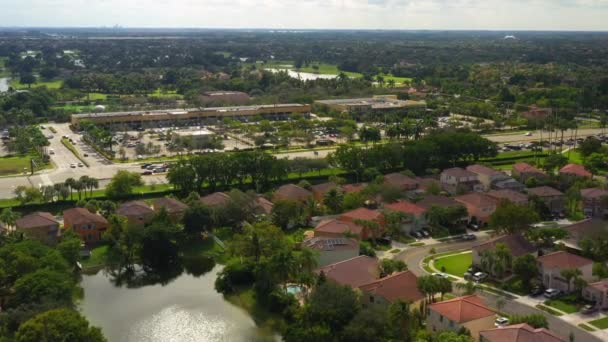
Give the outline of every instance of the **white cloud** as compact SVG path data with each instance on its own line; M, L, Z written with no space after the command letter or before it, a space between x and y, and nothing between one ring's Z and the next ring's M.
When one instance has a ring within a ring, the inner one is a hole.
M465 29L608 30L608 0L358 0L110 0L0 0L4 4L0 5L0 26L111 26L116 24L129 27L223 27L246 28L351 28L374 29Z

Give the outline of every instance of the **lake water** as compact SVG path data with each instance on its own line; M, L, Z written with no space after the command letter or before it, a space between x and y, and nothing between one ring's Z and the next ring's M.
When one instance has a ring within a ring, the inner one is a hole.
M215 266L211 271L198 277L184 272L164 285L157 284L140 286L147 281L128 283L117 281L116 275L101 271L94 275L84 275L81 284L84 290L84 297L79 308L92 324L101 328L109 342L159 342L224 341L230 342L253 341L274 341L278 337L270 336L256 326L255 322L244 310L229 303L214 288L214 281L222 266ZM114 284L123 283L119 286Z
M337 75L327 74L321 74L302 72L298 72L288 69L283 69L269 68L265 70L275 73L282 71L286 71L290 77L298 79L298 78L304 81L308 80L325 79L333 79L337 77Z
M9 87L9 84L10 78L0 78L0 92L4 92L8 91Z

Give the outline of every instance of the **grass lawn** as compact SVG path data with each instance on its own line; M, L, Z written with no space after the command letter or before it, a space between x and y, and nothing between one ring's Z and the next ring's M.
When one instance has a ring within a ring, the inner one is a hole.
M253 289L245 289L237 292L236 294L226 295L225 298L231 303L246 310L256 322L256 325L261 328L264 335L268 332L268 336L273 336L275 331L282 331L286 324L282 316L269 312L264 306L257 303Z
M40 87L45 86L50 89L60 89L63 83L63 80L43 81L39 80L38 78L36 83L31 85L32 88ZM10 84L10 86L16 89L27 89L29 85L23 84L20 82L19 78L14 78L16 79L11 79Z
M578 324L578 326L584 330L591 332L597 330L592 327L586 324L582 323Z
M581 153L577 150L574 149L564 153L565 157L569 157L569 161L572 163L581 164L583 163Z
M442 257L434 260L434 264L435 268L444 272L442 268L445 268L445 273L457 276L458 277L462 277L463 275L471 265L472 261L472 253L464 253L458 254L452 256Z
M153 92L148 94L148 96L152 97L165 98L165 97L172 98L183 98L183 95L177 93L175 90L171 91L163 91L159 88L160 89L157 89Z
M72 113L88 112L94 109L95 105L64 105L62 106L57 106L51 107L54 109L63 110Z
M24 168L27 168L27 170L30 170L30 164L31 156L16 156L14 157L4 157L0 158L0 176L7 175L18 174L23 172Z
M203 257L210 257L214 259L217 263L224 263L227 256L225 252L220 245L217 244L211 236L207 238L203 238L196 240L187 240L179 243L179 247L180 251L184 257L190 258Z
M411 78L407 77L400 77L394 76L391 74L379 74L378 76L384 77L383 78L385 83L389 81L389 80L393 80L397 86L398 85L409 84L412 80Z
M570 300L559 298L558 299L548 300L543 303L548 306L549 306L564 312L569 313L574 313L580 310L578 308L574 303L573 304Z
M604 317L604 318L599 319L588 322L587 323L592 325L593 326L598 328L599 329L608 329L608 317Z
M102 266L106 264L109 250L109 246L105 245L94 248L91 250L91 254L90 258L82 260L82 264L84 268L98 267Z
M535 307L541 310L551 314L555 316L562 316L562 313L559 312L552 309L552 308L539 304Z

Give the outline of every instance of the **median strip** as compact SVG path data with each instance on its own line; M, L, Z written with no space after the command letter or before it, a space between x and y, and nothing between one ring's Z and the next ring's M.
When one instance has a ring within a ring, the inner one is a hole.
M61 139L62 144L76 156L84 165L88 167L90 166L86 160L81 156L75 147L68 139L64 138Z

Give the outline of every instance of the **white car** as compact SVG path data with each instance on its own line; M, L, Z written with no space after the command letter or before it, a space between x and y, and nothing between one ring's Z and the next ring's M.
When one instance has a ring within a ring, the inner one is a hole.
M532 136L532 133L531 132L527 132L523 135L526 136Z
M480 282L486 279L488 275L486 273L482 272L477 272L473 275L472 279L477 282Z
M495 327L501 327L508 326L510 322L508 317L498 317L495 321Z
M554 298L560 295L561 291L557 289L551 288L547 289L546 289L543 295L545 296L543 297L550 298L548 299Z
M433 273L432 275L439 278L448 278L448 275L444 273Z
M72 163L70 164L70 168L76 168L76 164Z

